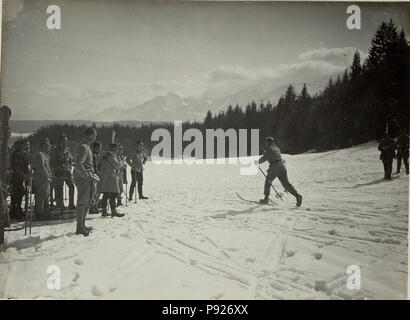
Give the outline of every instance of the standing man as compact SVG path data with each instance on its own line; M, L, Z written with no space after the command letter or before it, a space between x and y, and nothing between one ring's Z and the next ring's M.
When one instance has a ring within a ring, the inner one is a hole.
M122 202L122 195L124 192L124 183L126 183L126 164L124 154L124 149L122 145L123 144L118 144L118 150L117 155L120 165L118 177L119 176L118 182L119 184L119 193L117 197L117 206L119 206L123 205Z
M51 144L48 138L45 138L40 141L40 151L35 154L33 161L33 168L34 172L33 179L35 191L35 215L37 220L42 220L46 219L44 210L47 202L49 201L50 195L50 185L52 181L52 172L50 164L50 156L49 156Z
M287 171L283 160L282 159L280 150L274 143L274 138L268 136L265 141L266 149L265 153L260 159L255 161L255 164L258 165L268 160L270 164L268 169L264 187L264 198L259 201L266 204L269 203L269 199L271 184L277 176L283 187L291 194L296 197L296 206L300 207L302 203L302 197L288 180Z
M129 200L132 200L135 186L138 181L138 189L139 199L148 199L148 197L144 197L142 188L143 184L143 165L147 162L147 157L143 149L143 141L137 141L136 146L136 150L131 156L126 159L127 164L131 166L131 173L132 179L129 194Z
M74 165L74 172L73 177L75 185L77 189L78 196L77 201L77 209L76 213L77 219L76 234L81 234L84 236L88 236L93 227L85 227L85 221L86 215L89 210L93 198L93 194L96 190L96 183L99 179L94 172L93 159L93 155L91 149L91 144L96 140L97 134L95 127L89 127L86 131L83 139L77 146L75 150Z
M119 184L119 177L121 164L118 160L118 145L112 142L109 146L109 150L104 153L101 158L101 177L100 190L103 194L102 201L102 216L108 216L107 209L107 201L109 200L111 212L111 217L123 217L124 215L116 211L116 200L120 191Z
M97 141L95 141L92 145L93 161L94 172L100 179L101 159L101 142ZM94 192L91 206L90 210L90 214L98 214L98 203L100 195L100 182L98 182L97 185L96 192Z
M27 147L29 146L26 140L17 141L14 145L14 150L11 155L10 161L11 165L11 176L10 180L11 190L11 199L10 218L19 220L20 219L24 219L24 215L21 208L22 200L25 195L25 185L28 186L29 176L30 172L27 151L28 153Z
M397 174L400 173L401 165L401 161L403 160L406 169L406 173L408 176L409 172L409 165L408 161L409 157L409 137L405 130L403 128L398 138L396 143L397 153Z
M58 207L62 216L64 213L64 183L66 183L68 187L69 191L69 210L75 210L76 208L74 204L74 186L72 174L71 172L73 164L73 157L69 147L68 146L68 139L65 134L61 134L59 138L59 142L56 147L54 152L52 153L51 162L53 172L55 179L54 183L55 189L55 195L57 207Z
M380 156L380 160L382 160L384 168L384 179L391 180L392 180L391 173L392 175L392 169L393 161L396 157L395 150L396 146L395 141L391 138L389 136L387 132L383 137L379 144L378 149L381 152Z

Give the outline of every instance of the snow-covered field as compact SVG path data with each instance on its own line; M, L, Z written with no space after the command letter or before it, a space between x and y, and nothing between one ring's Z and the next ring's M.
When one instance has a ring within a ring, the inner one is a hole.
M75 235L75 223L71 221L55 221L40 225L35 223L30 237L21 232L7 232L6 251L2 254L0 262L0 298L161 299L407 299L408 246L408 177L403 173L392 181L382 180L383 172L376 143L369 143L354 148L323 153L314 153L285 157L291 182L304 196L303 208L295 209L293 197L286 193L284 202L276 201L276 206L265 206L240 200L236 192L246 199L257 200L262 197L264 179L260 173L254 176L240 176L239 171L240 165L155 165L148 162L145 172L145 194L151 198L119 209L127 215L121 219L102 218L98 215L89 216L87 223L95 228L88 238ZM359 265L361 272L361 290L348 290L346 269L351 265ZM61 290L47 289L47 268L52 264L61 269ZM282 190L279 182L275 180L274 185Z

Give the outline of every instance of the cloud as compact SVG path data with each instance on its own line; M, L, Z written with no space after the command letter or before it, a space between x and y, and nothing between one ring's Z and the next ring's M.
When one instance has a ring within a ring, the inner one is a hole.
M352 47L343 47L341 48L321 48L307 51L302 53L298 55L298 59L304 61L326 61L330 62L334 64L338 64L342 63L347 65L351 63L354 54L357 49L363 58L366 54L356 48Z
M315 72L324 75L332 75L342 71L351 64L354 53L357 49L352 47L343 47L341 48L323 48L306 51L298 55L298 61L291 64L284 64L274 67L268 67L256 69L249 69L239 66L220 66L212 70L206 74L206 78L209 84L235 83L246 82L255 82L263 80L276 79L301 72ZM363 59L366 55L359 51Z

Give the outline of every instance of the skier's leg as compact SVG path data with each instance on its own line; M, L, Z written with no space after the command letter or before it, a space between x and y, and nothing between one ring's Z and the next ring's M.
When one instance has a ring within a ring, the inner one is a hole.
M135 170L131 170L131 183L129 191L129 200L132 200L133 198L134 189L136 185L136 172Z
M397 152L397 169L396 174L400 173L402 158L401 152Z
M124 215L125 214L118 213L116 209L115 201L117 197L117 193L109 193L109 199L111 211L111 217L123 217Z
M55 181L54 185L55 193L55 198L57 207L62 211L64 210L64 199L63 201L64 193L64 179L60 178L57 178Z
M383 164L384 172L384 179L388 179L388 165L387 160L382 160Z
M279 172L278 178L285 189L287 191L295 197L297 201L297 205L299 208L302 202L302 194L301 196L290 182L289 183L287 172L286 170Z
M393 159L390 159L388 162L388 176L387 176L389 180L393 179L391 178L393 163Z
M277 176L277 173L268 170L264 185L264 192L265 198L260 202L263 202L268 203L270 194L271 186L272 183Z
M73 210L75 209L74 200L74 184L72 178L73 177L68 177L67 179L66 177L65 183L66 183L69 190L69 207L72 211Z
M103 191L103 195L101 203L102 209L102 216L108 216L107 209L107 203L108 197L108 193L104 192Z
M405 156L404 154L403 161L406 169L406 173L408 176L409 172L409 159L408 152Z
M146 198L143 195L143 172L139 173L138 171L137 173L138 189L139 198L141 199Z

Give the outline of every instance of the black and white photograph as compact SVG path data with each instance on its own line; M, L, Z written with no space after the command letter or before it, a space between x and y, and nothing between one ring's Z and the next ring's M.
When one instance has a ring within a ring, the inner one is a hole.
M0 300L239 300L302 300L408 300L408 284L410 57L410 2L198 1L50 0L2 0L0 122ZM161 314L198 315L199 311L168 306Z

